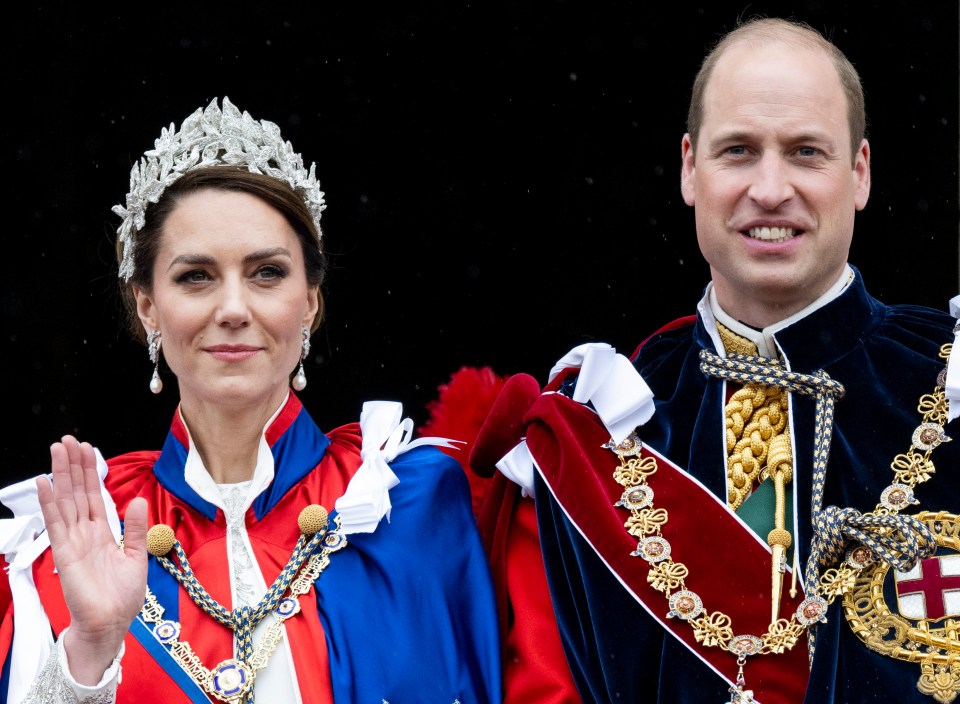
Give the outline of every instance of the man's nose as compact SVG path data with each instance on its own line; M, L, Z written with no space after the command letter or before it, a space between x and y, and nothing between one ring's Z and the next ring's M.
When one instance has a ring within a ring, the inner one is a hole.
M790 167L779 154L765 154L757 164L752 175L750 186L748 190L749 197L766 210L773 210L792 198L795 192L791 179Z

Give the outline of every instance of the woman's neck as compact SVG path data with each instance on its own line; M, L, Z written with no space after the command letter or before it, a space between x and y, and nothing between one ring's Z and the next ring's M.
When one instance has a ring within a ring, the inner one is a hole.
M217 484L238 483L252 479L257 465L260 444L265 426L280 407L273 404L269 407L246 408L241 411L208 404L190 404L181 400L180 414L188 430L192 447L198 452L208 473Z

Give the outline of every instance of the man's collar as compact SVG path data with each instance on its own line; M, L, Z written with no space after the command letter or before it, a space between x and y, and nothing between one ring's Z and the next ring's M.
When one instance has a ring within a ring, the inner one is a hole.
M712 281L706 288L704 298L698 308L703 312L708 308L713 319L738 335L754 343L760 356L776 359L780 356L774 333L789 327L837 298L854 281L854 270L847 264L837 281L822 295L806 307L785 319L759 330L751 327L733 318L722 309L718 303Z

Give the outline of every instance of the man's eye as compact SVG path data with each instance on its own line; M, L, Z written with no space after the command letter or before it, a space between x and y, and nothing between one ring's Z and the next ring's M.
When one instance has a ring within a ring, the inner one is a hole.
M819 152L819 150L813 147L800 147L797 151L798 155L805 157L811 157L816 156Z

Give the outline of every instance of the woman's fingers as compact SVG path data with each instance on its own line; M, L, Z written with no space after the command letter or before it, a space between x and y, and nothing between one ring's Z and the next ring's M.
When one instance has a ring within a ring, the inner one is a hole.
M39 501L45 527L52 541L62 538L66 532L60 515L60 511L53 494L53 488L49 479L45 476L40 476L36 480Z
M131 556L139 556L142 552L145 557L146 551L147 517L147 501L141 497L137 497L130 502L125 513L123 534L124 544L124 551Z
M71 493L63 495L65 499L71 502L75 508L77 517L80 521L89 517L89 506L86 491L84 473L84 451L79 442L73 436L65 436L60 440L67 452L69 464L70 485Z
M97 466L96 452L89 443L82 443L68 435L50 447L51 458L52 484L45 476L37 479L38 497L46 526L53 544L65 546L73 542L80 551L90 548L93 543L114 540L108 524Z
M97 468L96 452L91 444L85 442L79 444L81 463L83 468L84 492L90 518L96 520L106 520L106 510L102 495L101 484Z

